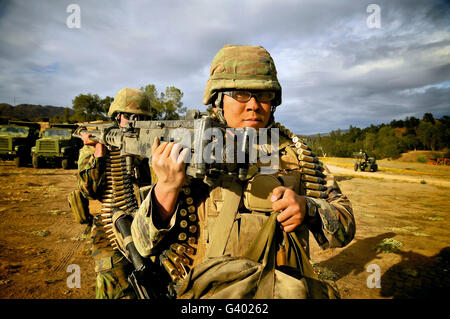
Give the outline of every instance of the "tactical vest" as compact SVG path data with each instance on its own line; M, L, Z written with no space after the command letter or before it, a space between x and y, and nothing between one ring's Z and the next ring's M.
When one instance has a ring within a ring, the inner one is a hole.
M318 198L327 198L323 165L304 142L283 126L275 122L280 131L280 165L276 173L271 175L259 174L259 164L250 167L248 179L240 186L239 195L233 198L233 191L230 197L226 197L227 190L237 186L238 181L223 179L221 184L209 190L206 195L199 191L194 183L183 187L178 199L177 224L173 230L172 244L160 256L162 263L174 281L179 281L185 278L191 268L200 263L207 257L215 255L229 254L234 257L242 255L271 213L270 193L276 186L284 186L292 188L297 194ZM301 225L296 231L298 238L309 256L308 242L309 234L306 226ZM234 205L236 209L230 219L223 218L224 206ZM223 247L210 249L213 243L217 247L216 242L223 242Z

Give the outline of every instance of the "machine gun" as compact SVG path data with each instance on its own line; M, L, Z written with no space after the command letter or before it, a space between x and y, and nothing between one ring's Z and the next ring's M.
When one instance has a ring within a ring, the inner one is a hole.
M231 136L233 140L230 144L230 136L236 133L235 129L231 135L225 125L219 123L208 116L197 112L192 115L193 119L179 120L168 120L142 121L130 120L124 129L113 123L88 123L80 125L73 135L80 138L83 132L91 134L90 139L105 145L109 150L113 147L119 149L122 155L133 155L148 158L150 163L152 158L152 146L156 136L162 142L176 142L191 150L186 163L186 175L195 178L202 178L207 184L211 184L211 179L222 174L235 175L242 179L246 178L251 150L254 146L249 137L252 133L253 128L246 128L240 129L239 139Z
M120 150L120 154L126 156L131 155L152 159L152 146L157 136L161 142L176 142L189 149L190 153L186 162L186 175L195 178L199 178L209 185L213 184L214 179L224 174L236 176L243 180L247 175L250 159L250 149L255 146L250 135L253 133L251 128L245 128L238 131L232 131L206 115L202 115L198 112L193 112L192 118L183 120L151 121L138 121L131 119L123 129L114 123L86 123L81 125L74 131L73 136L80 138L84 132L90 134L90 139L105 145L110 150ZM132 241L128 241L125 247L135 268L128 279L140 299L151 299L172 298L175 294L172 288L162 276L158 264L140 256ZM123 238L131 237L130 227L132 221L129 216L117 219L114 226Z

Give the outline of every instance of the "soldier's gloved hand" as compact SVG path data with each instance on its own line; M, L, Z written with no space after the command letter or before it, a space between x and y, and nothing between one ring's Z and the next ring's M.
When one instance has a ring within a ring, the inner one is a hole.
M273 189L271 200L272 202L272 208L274 212L281 211L281 213L277 216L277 220L281 225L282 229L286 232L290 232L296 229L300 225L301 225L305 217L306 213L306 197L296 194L292 189L282 186L280 186Z
M186 180L185 167L186 166L185 162L190 150L187 148L183 149L182 145L178 143L168 143L166 142L160 143L160 139L156 137L152 147L152 161L151 165L158 179L154 190L154 194L160 209L158 209L159 214L163 222L170 218L174 212L179 191L180 191Z
M84 132L85 133L81 133L81 138L83 142L84 145L94 146L95 148L94 157L101 157L106 155L106 147L102 144L92 140L89 138L93 135L92 134Z

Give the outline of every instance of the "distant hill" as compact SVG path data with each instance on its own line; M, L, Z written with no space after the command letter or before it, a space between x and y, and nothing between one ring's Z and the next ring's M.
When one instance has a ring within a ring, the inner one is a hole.
M46 105L45 106L29 104L22 104L15 106L5 103L0 103L0 118L7 119L15 120L36 121L47 121L51 118L55 116L64 116L66 107L62 107ZM73 116L74 111L69 107L69 114Z

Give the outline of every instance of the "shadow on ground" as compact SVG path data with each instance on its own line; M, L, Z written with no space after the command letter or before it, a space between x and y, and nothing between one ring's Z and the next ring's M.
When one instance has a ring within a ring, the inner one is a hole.
M448 296L448 289L450 286L450 247L445 247L436 255L429 257L410 251L406 252L398 250L394 253L401 256L401 261L385 271L382 269L380 296L404 299L413 298L443 298ZM320 262L316 264L316 268L331 270L327 273L331 275L331 280L338 280L350 274L357 275L362 272L366 271L364 267L370 262L380 258L381 252L376 250L375 246L384 239L391 238L397 234L390 232L373 237L358 240L350 246L344 249L338 254L326 260Z
M450 247L445 247L436 255L429 257L411 251L407 252L397 252L402 257L402 261L388 269L381 277L381 290L380 295L384 297L389 297L405 299L408 298L444 298L448 297L448 290L450 286L450 278L449 274L450 264Z

